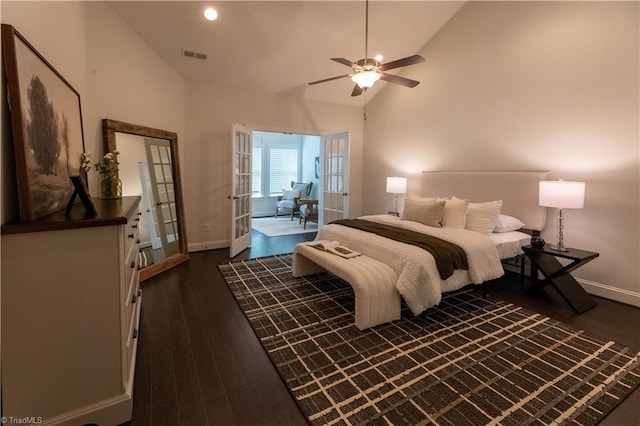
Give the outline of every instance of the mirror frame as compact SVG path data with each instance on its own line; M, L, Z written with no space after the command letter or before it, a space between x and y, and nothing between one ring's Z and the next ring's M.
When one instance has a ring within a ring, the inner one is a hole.
M188 246L184 218L184 211L180 167L178 152L178 139L176 133L128 123L110 119L102 119L103 139L103 143L105 152L109 152L117 150L116 141L116 132L125 133L138 136L169 140L172 158L172 170L174 178L174 186L175 198L177 203L176 210L178 214L178 226L180 246L179 252L166 258L162 261L149 266L140 270L140 281L146 280L176 266L189 260Z

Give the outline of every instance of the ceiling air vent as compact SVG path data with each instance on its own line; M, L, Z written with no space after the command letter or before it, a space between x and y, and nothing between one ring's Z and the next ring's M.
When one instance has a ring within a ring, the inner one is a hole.
M183 50L182 53L183 56L197 59L206 60L207 56L206 54L194 52L193 51Z

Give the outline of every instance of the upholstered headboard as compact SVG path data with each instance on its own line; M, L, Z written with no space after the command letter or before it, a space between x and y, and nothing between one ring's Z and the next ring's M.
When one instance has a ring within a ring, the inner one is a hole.
M497 200L503 200L502 213L516 217L525 223L527 229L540 231L544 228L546 220L546 208L538 206L539 181L546 180L548 171L484 171L430 172L423 172L422 192L424 196L456 197L467 199L471 202L481 202Z

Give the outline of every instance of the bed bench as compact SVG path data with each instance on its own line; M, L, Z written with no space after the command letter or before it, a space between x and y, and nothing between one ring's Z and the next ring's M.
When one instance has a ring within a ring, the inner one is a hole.
M328 271L348 282L354 290L355 296L355 324L358 329L363 330L381 324L400 319L401 315L401 297L395 287L397 275L389 266L363 255L349 259L311 247L303 242L295 246L293 257L293 265L292 269L294 277L300 277Z

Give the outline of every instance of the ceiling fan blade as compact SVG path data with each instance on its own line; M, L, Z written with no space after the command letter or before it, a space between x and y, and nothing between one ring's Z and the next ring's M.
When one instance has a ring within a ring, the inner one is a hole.
M352 97L361 95L363 92L363 90L357 83L354 87L354 88L351 95Z
M381 79L388 82L402 85L406 87L412 88L418 85L420 81L413 80L403 77L391 74L382 73Z
M348 77L351 75L349 74L345 74L347 75L343 75L329 78L316 81L314 81L307 84L309 85L313 85L326 82L343 78Z
M351 67L353 66L353 62L347 59L343 58L332 58L330 59L341 64Z
M419 55L414 55L400 59L390 62L382 64L378 67L382 71L387 71L393 69L402 67L416 64L421 63L425 61L425 59Z

